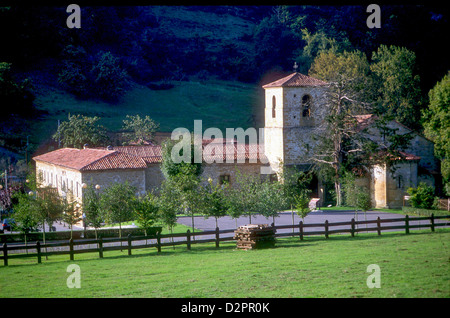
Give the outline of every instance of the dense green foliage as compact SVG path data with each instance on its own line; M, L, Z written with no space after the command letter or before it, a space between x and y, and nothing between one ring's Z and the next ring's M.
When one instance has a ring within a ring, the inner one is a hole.
M407 192L410 196L410 200L411 206L417 208L428 209L432 208L434 201L434 187L430 186L425 183L421 182L416 188L408 188Z
M425 116L424 126L425 128L424 132L427 137L434 141L435 145L435 153L437 157L441 159L441 170L444 181L446 184L447 195L450 195L450 73L447 73L441 81L437 83L433 89L429 93L430 103L428 109L424 112Z
M60 142L62 147L84 148L83 147L86 143L91 147L98 146L102 146L108 139L105 128L97 123L99 119L97 116L91 117L80 115L70 115L69 113L68 120L61 123L53 137L54 141Z
M0 61L0 102L2 106L0 108L0 115L4 116L11 113L18 114L27 117L33 115L33 102L35 97L32 91L32 87L30 79L26 79L20 82L15 79L11 67L11 63L3 62Z

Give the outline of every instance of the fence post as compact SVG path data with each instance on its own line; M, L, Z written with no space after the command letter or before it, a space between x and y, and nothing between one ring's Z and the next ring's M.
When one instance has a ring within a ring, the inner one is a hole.
M5 242L3 245L3 254L4 266L8 266L8 260L7 245Z
M188 228L187 232L186 237L187 235L187 249L190 250L191 250L191 240L190 231Z
M328 220L326 220L325 223L325 238L328 239Z
M355 220L353 217L351 220L351 237L354 237L355 233Z
M299 224L299 230L300 236L300 240L303 240L303 221L300 221Z
M41 251L40 242L39 239L36 243L37 257L38 264L41 264Z
M128 234L128 255L130 256L132 255L131 248L131 242L132 244L131 238L131 234L132 233Z
M431 231L434 232L435 230L434 216L434 212L433 214L432 212L430 220L431 224Z
M103 258L103 240L101 236L100 236L98 240L99 252L99 258Z
M409 217L407 214L405 217L405 234L409 234Z
M73 244L73 240L72 237L69 241L70 258L71 261L75 260L74 259L74 253Z
M216 248L219 248L219 227L216 227L216 228L215 232L216 230L215 236L216 240L215 242Z
M161 242L160 233L158 230L156 235L157 243L157 250L159 254L161 251Z
M381 235L381 224L380 217L378 217L377 220L377 229L378 235Z

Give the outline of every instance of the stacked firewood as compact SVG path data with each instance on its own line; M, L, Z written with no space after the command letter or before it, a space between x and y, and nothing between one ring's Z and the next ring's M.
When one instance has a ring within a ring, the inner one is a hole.
M249 224L251 225L239 226L235 232L234 238L237 242L237 248L246 250L253 249L268 247L274 247L275 243L275 228L266 224Z

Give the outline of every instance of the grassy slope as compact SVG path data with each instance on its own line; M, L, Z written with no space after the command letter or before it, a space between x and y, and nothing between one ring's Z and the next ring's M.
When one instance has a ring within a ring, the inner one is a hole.
M76 255L75 261L69 262L66 256L54 256L40 265L34 265L36 260L11 260L9 268L0 267L1 284L0 294L14 297L275 297L450 297L450 279L449 256L450 231L438 230L434 233L424 232L407 235L388 233L379 237L372 234L361 234L354 238L346 236L333 236L329 239L308 237L303 243L295 239L283 239L276 249L249 251L236 250L233 243L223 243L221 249L215 249L213 244L194 245L189 253L185 247L170 248L166 247L159 256L154 249L133 252L133 256L125 256L126 252L107 252L104 259L99 259L93 254ZM81 269L81 289L66 288L67 265L77 263ZM365 283L369 275L366 271L368 264L379 264L381 271L381 289L369 289ZM26 263L31 265L19 266Z
M57 127L57 120L67 120L67 115L80 113L90 116L98 116L102 118L102 124L112 131L116 131L121 128L123 120L127 114L132 115L136 114L148 115L160 123L160 131L171 131L178 127L184 127L193 130L194 119L202 119L203 129L210 127L219 127L225 135L225 127L241 127L246 128L255 126L255 114L261 116L263 111L263 94L257 86L231 81L215 81L204 82L174 82L175 87L169 90L152 90L144 86L136 85L116 104L109 104L101 101L85 100L80 100L56 88L48 87L41 87L36 102L37 107L49 113L40 120L34 122L35 130L34 138L41 141L51 136ZM262 123L259 118L256 124Z

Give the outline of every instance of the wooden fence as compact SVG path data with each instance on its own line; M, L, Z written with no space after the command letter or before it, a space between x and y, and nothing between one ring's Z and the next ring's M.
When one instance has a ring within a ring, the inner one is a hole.
M99 258L103 258L104 252L108 251L123 250L127 250L128 255L132 255L132 249L155 248L161 253L161 248L165 246L186 245L188 250L192 249L190 245L202 243L215 242L216 249L220 247L220 242L234 240L233 236L221 236L221 234L234 233L235 229L221 230L217 227L216 230L191 233L188 229L186 233L172 234L160 234L149 236L130 236L123 238L108 238L72 240L61 242L48 242L44 245L39 241L25 245L10 244L4 243L1 249L3 254L0 258L7 267L9 259L29 257L36 257L38 263L41 263L43 257L53 255L60 255L64 254L69 255L70 260L74 260L74 255L84 253L98 253ZM274 226L277 231L275 236L280 237L297 236L302 241L305 236L314 235L324 235L327 239L331 234L346 233L350 233L353 238L357 232L376 232L380 236L382 231L393 230L404 230L405 234L409 234L411 229L424 228L428 227L433 231L440 226L450 226L449 222L434 222L439 219L449 219L450 215L445 216L415 217L406 216L402 218L380 219L379 216L376 220L356 221L353 219L350 221L329 223L327 219L324 223L305 224L301 220L298 225L288 225ZM425 224L410 224L418 221L430 221ZM22 251L26 249L26 253L17 253L9 254L10 251ZM59 250L46 251L49 249L60 248L69 247L64 250ZM387 223L400 223L402 224L383 226ZM209 238L201 239L197 239L197 237L210 236ZM293 231L279 232L277 230L285 230L290 229ZM157 242L147 244L149 239ZM35 253L27 253L30 249L35 251ZM82 246L83 248L77 250L76 246ZM312 231L306 231L310 228L316 228ZM104 246L111 243L116 245L111 246ZM164 239L169 239L169 241L163 242ZM96 247L91 247L88 245L96 245ZM365 224L365 227L358 227ZM369 228L367 225L373 225Z

